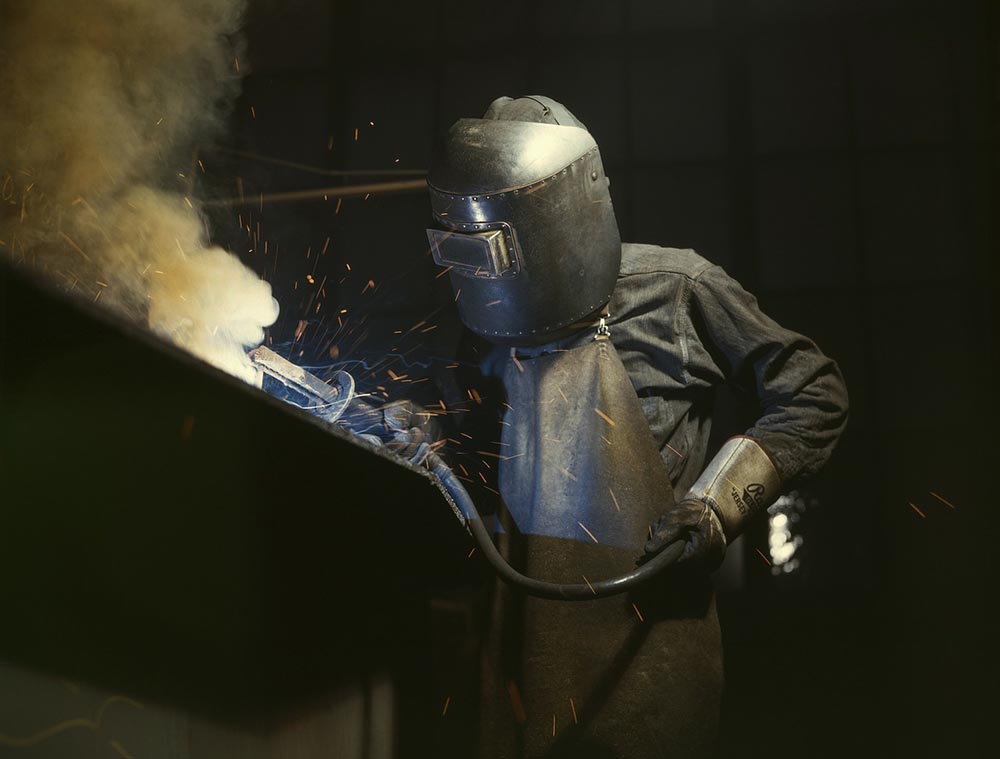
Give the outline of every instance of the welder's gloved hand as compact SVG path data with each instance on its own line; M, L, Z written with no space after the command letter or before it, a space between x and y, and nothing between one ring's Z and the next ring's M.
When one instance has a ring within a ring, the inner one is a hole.
M433 442L421 428L413 427L406 430L398 430L385 444L386 448L416 464L422 464L431 450L430 445Z
M417 464L422 463L430 451L430 445L435 441L434 428L431 415L423 411L421 407L409 401L404 400L388 403L381 407L382 418L386 433L386 447Z
M652 526L653 537L646 542L644 555L636 562L642 564L651 559L668 545L678 540L684 540L688 543L678 562L690 566L697 565L707 571L715 570L722 562L727 544L721 523L712 508L706 503L697 499L687 498L678 503Z

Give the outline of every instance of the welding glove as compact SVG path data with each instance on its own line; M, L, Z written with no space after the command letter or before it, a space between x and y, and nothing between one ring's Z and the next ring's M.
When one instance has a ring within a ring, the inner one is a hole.
M433 427L431 420L432 416L410 401L403 400L388 403L381 407L382 424L385 431L384 438L386 447L414 463L420 464L430 452L430 445L434 442Z
M682 539L688 541L679 561L700 564L710 571L721 565L727 544L740 535L747 521L776 501L781 491L781 479L772 459L758 441L746 436L736 436L726 442L682 500L652 527L652 538L647 542L641 563L651 558L670 543Z
M727 543L721 523L712 508L706 502L691 498L686 498L677 504L651 527L652 537L645 543L644 554L639 560L640 564L650 559L671 543L680 540L686 541L685 550L677 561L692 564L697 564L710 572L720 565L724 556Z

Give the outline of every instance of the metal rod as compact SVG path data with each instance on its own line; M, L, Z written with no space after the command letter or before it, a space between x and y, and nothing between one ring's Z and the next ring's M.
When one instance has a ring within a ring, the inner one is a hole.
M426 169L369 169L365 170L355 169L344 170L324 169L283 159L220 146L212 146L209 150L233 155L251 160L295 169L311 173L329 176L424 176L428 173Z
M274 193L243 197L208 200L201 204L205 207L236 206L245 204L248 199L255 204L276 203L349 197L373 194L392 194L425 191L427 187L426 179L415 179L395 182L381 182L314 189Z

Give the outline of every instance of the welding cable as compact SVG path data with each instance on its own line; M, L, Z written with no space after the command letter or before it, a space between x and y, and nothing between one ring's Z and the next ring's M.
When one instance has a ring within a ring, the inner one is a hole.
M466 519L466 524L476 543L492 567L503 580L533 596L555 600L587 600L606 597L626 592L651 579L679 559L687 543L682 540L671 543L650 560L632 571L614 578L587 583L577 584L552 583L528 577L515 570L498 551L469 494L452 470L437 454L428 455L425 463L442 484Z

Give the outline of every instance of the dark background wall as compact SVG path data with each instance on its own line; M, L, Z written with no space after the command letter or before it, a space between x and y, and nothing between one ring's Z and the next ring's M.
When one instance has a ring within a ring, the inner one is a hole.
M244 93L234 113L230 143L203 150L209 194L245 196L245 206L211 212L216 235L273 282L284 312L271 337L278 343L297 339L309 360L351 359L381 361L399 345L396 334L433 315L405 350L449 360L458 332L445 280L435 280L424 234L429 209L423 192L262 204L259 194L413 178L375 173L427 168L434 140L458 117L479 115L497 95L546 94L564 102L590 127L601 147L624 240L693 248L737 277L778 321L811 337L842 366L851 394L851 424L831 465L808 489L817 504L805 517L808 540L794 578L771 574L764 527L748 535L720 607L725 627L728 683L724 740L726 757L796 751L804 755L891 754L974 756L984 754L996 662L986 655L993 637L994 503L987 482L998 452L992 438L995 328L997 6L988 0L660 0L478 3L436 0L415 3L251 2ZM236 230L249 220L260 236Z

